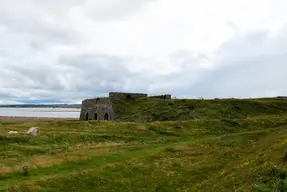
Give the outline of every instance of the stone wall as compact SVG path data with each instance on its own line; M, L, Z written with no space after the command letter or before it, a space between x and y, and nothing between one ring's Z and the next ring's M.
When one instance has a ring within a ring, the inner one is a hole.
M114 110L113 110L111 102L109 98L95 98L93 99L88 99L83 101L80 115L80 120L114 120L115 118Z
M115 98L124 99L130 98L131 99L137 98L141 98L148 97L148 94L140 93L131 93L115 92L110 92L109 94L109 98L112 99L117 99Z
M149 96L149 98L153 98L166 99L171 99L171 95L169 94L165 94L167 95L161 95L153 96Z
M91 99L87 99L83 101L82 102L82 106L85 105L83 106L88 106L96 104L111 104L111 102L109 98L95 98Z

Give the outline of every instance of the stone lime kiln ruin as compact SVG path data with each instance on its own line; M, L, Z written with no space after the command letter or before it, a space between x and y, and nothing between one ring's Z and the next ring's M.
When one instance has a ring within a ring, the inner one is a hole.
M109 97L97 98L87 99L82 101L81 111L80 116L80 120L116 120L120 115L117 111L115 107L115 105L117 101L117 99L123 99L130 100L128 99L147 98L154 98L167 99L171 99L171 95L170 95L148 96L148 94L140 93L129 93L113 92L109 92Z

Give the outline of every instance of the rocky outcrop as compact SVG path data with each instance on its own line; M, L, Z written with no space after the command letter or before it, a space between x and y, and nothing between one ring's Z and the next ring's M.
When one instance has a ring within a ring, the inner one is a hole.
M32 136L36 136L40 135L40 131L38 127L32 127L27 131L27 135L28 134Z

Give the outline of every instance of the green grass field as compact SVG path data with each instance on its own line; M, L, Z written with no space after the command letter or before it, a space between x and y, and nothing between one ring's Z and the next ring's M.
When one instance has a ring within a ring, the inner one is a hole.
M210 111L205 116L192 112L197 118L186 120L166 121L119 122L60 120L47 120L16 122L0 122L0 191L84 191L215 191L287 191L287 114L283 105L268 100L266 101L255 101L262 104L255 105L258 113L248 105L249 111L243 110L243 105L239 105L240 110L227 118L220 116L210 105L197 111ZM29 137L24 133L32 126L40 126L41 132L40 137ZM7 135L10 130L20 131L18 135ZM25 176L23 166L28 166L28 172ZM209 114L213 114L213 118L207 118ZM247 116L237 115L251 113Z

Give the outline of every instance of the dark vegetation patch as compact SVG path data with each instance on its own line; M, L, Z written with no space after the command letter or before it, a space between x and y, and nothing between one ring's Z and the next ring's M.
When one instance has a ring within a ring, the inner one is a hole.
M180 135L174 132L170 131L166 128L159 125L160 126L150 125L148 127L149 130L157 134L169 136L180 136Z
M27 137L20 136L16 137L17 136L12 137L2 136L0 134L0 142L1 144L10 143L27 143L29 142L29 138Z
M249 133L245 135L244 134L227 136L223 136L219 139L203 142L211 146L214 145L228 147L247 147L251 144L256 144L257 141L264 136L268 135L268 131L263 131L261 132Z

